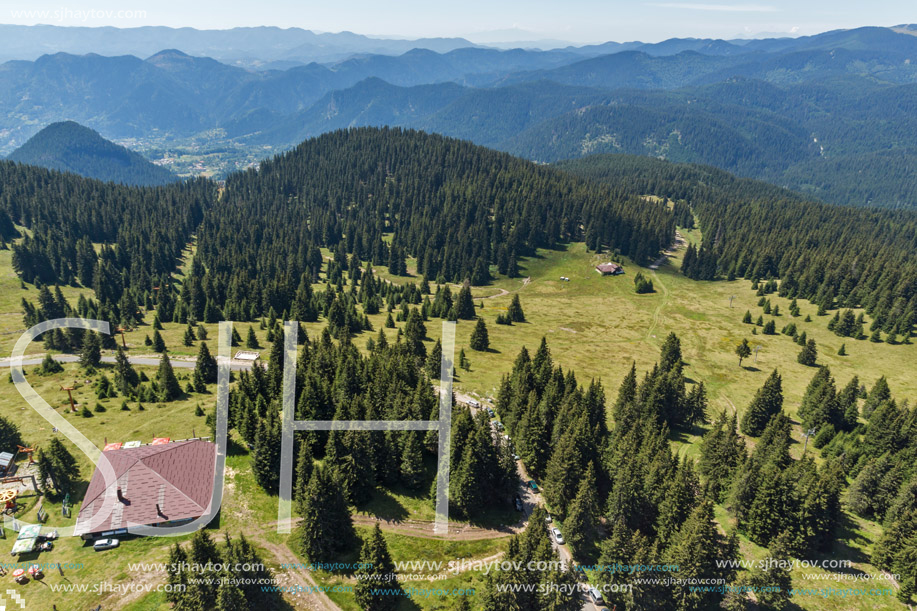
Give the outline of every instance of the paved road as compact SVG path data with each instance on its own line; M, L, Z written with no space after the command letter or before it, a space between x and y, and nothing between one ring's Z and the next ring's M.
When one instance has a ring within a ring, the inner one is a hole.
M536 505L544 505L543 497L532 490L528 483L532 479L528 474L522 461L520 459L517 463L517 472L520 478L518 492L523 502L523 512L526 518L530 517ZM462 393L455 392L457 402L465 403L473 412L493 406L483 399L478 399ZM582 611L598 611L605 607L594 605L587 597L586 588L588 588L583 573L576 573L577 578L584 577L580 581L581 589L578 595L583 604ZM553 535L549 531L549 538L553 547L561 558L568 566L572 566L573 561L572 554L568 545L559 545ZM470 407L472 399L480 404L480 408ZM553 524L549 525L553 528Z

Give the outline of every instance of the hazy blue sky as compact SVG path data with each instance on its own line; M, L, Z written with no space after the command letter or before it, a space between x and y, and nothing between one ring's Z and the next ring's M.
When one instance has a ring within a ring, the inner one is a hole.
M526 40L552 38L583 42L614 40L656 41L671 37L731 37L773 33L810 34L832 29L917 22L917 5L914 1L860 0L659 0L637 1L609 0L463 0L457 3L422 0L381 1L377 0L260 0L256 2L217 2L213 0L55 0L0 0L0 23L73 25L130 27L144 25L187 26L204 29L220 29L238 26L272 25L334 32L346 30L368 35L429 36L465 36L477 41Z

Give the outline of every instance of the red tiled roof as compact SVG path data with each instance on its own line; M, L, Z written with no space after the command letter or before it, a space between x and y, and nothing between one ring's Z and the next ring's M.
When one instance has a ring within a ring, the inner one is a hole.
M106 451L99 460L109 460L118 482L107 486L99 468L94 472L77 519L75 531L76 535L124 528L131 524L151 524L199 517L205 514L212 495L216 454L216 445L208 441L191 440L179 442ZM89 530L89 524L96 511L100 511L107 496L115 497L114 510L98 525ZM118 487L127 503L116 499ZM157 514L157 503L165 516Z

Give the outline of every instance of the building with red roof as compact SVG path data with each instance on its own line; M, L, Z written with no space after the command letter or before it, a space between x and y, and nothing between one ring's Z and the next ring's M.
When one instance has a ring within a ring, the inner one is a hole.
M84 498L75 526L75 534L85 539L126 533L128 525L169 525L190 521L208 513L213 490L217 446L208 440L195 439L191 440L104 451L99 462L107 459L114 470L115 481L107 484L100 468L96 468ZM112 508L99 524L91 524L98 512L103 512L106 498L113 499Z

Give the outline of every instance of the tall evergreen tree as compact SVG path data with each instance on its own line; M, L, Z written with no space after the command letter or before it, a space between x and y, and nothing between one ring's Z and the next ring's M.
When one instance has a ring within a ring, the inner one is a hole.
M356 573L356 584L354 588L355 599L360 608L367 611L389 611L395 609L399 601L398 591L400 590L395 573L395 565L388 550L387 544L377 523L371 533L363 543L360 555L360 567Z
M742 433L751 436L758 436L763 432L769 420L782 409L783 403L782 379L776 368L757 392L750 405L746 410L741 423Z
M487 329L483 319L478 319L475 327L471 335L469 343L470 348L476 351L487 351L489 348L489 338Z
M167 354L163 353L158 370L157 377L157 382L159 386L159 400L166 402L172 401L178 399L182 394L182 390L176 377L169 358Z

